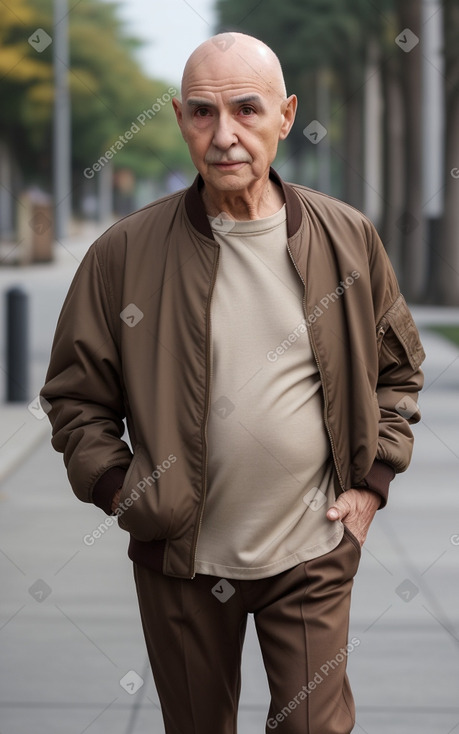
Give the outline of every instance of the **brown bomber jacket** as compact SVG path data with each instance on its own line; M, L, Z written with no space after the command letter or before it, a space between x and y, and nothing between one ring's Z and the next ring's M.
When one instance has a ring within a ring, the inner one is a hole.
M41 393L53 427L53 448L63 453L71 486L80 500L96 504L110 514L113 495L122 486L118 524L130 533L129 558L172 576L191 578L194 574L194 558L206 494L206 427L211 405L209 363L211 337L210 306L218 266L219 248L213 237L200 194L202 179L198 175L191 187L153 203L117 222L94 243L84 258L70 288L58 322L46 382ZM292 263L305 286L304 309L310 340L321 376L324 400L324 418L334 458L336 494L351 488L371 488L381 495L381 507L386 503L389 484L395 473L405 471L411 458L413 437L409 425L420 420L416 399L424 381L420 366L424 358L422 345L384 249L372 224L360 212L337 200L301 186L286 184L271 170L271 178L283 188L287 210L288 249ZM126 418L130 445L123 439Z

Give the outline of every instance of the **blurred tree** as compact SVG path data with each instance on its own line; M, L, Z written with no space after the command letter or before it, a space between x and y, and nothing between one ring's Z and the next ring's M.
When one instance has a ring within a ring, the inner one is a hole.
M165 179L173 170L191 168L179 131L174 123L168 83L148 78L140 69L134 54L140 43L126 35L123 22L118 15L118 3L99 0L81 0L70 9L69 19L70 51L70 84L72 108L72 163L75 191L88 184L82 172L90 167L136 123L137 128L128 142L118 147L111 163L115 168L128 166L138 175ZM33 182L49 189L51 177L53 88L52 43L42 49L27 40L37 37L37 28L53 38L53 0L16 0L14 7L0 2L0 139L5 140L19 163L26 182ZM141 125L137 118L149 109L149 114Z
M403 94L399 68L401 55L393 42L399 32L396 14L387 7L385 15L386 21L380 35L380 64L383 100L383 186L382 194L384 203L380 228L383 242L398 273L401 274L401 255L403 211L405 187L404 140L404 117ZM394 4L389 1L388 6Z
M404 133L403 145L405 154L404 159L405 174L402 218L400 224L403 236L403 247L401 251L401 286L407 298L412 301L422 301L426 287L427 250L426 245L425 220L423 211L422 132L422 61L421 44L417 43L411 50L402 50L399 66L403 93ZM421 36L422 22L422 3L418 0L396 0L396 11L401 37L400 44L409 43L414 33L418 40Z
M444 17L446 121L444 162L445 176L445 206L442 224L442 234L434 255L439 259L437 294L441 303L459 306L459 58L458 54L459 42L459 5L457 0L444 0L443 7Z
M140 175L167 176L174 168L186 166L188 160L176 125L172 124L174 117L168 83L149 79L141 72L133 55L139 43L124 35L123 23L117 16L117 3L109 3L98 0L82 0L70 17L71 74L70 79L73 108L72 118L75 162L81 170L92 164L134 124L139 128L129 143L117 152L114 162L115 167L128 166ZM142 125L137 118L150 108L150 119L146 115Z
M244 0L217 0L219 30L238 30L257 36L270 45L281 59L288 90L297 93L299 100L297 121L287 142L291 159L296 161L294 176L298 182L317 183L317 181L305 180L305 159L314 153L302 130L312 120L317 118L328 129L336 158L341 160L342 185L334 190L354 206L363 207L363 108L367 58L370 44L381 31L381 16L367 0L290 0L279 3L275 0L265 0L248 14ZM324 80L328 80L328 93L330 97L330 116L328 120L320 120L320 87L324 85ZM331 73L323 74L324 69Z
M51 99L50 94L53 72L49 57L38 53L33 50L28 40L34 30L41 26L43 18L38 7L33 7L28 0L17 0L13 9L1 2L0 7L0 139L7 141L8 155L13 156L26 168L30 160L30 148L29 141L32 135L42 131L43 113L42 115L42 88L48 89L48 99L46 107L45 118L48 122ZM32 115L34 129L30 130L26 119Z
M239 30L260 38L272 47L282 61L288 89L297 93L299 100L297 121L287 142L290 158L296 162L294 173L295 180L317 186L317 180L305 164L314 152L305 142L302 130L311 119L320 118L317 105L319 85L327 84L331 100L329 122L322 121L328 129L334 160L341 159L340 169L333 167L342 177L341 191L335 187L333 192L359 208L365 210L364 190L374 192L373 199L380 197L382 210L376 221L395 266L405 294L411 301L421 301L426 295L428 265L425 215L423 207L422 142L422 0L282 0L264 0L248 12L245 0L217 0L218 30ZM459 8L457 0L444 0L446 45L447 119L445 159L447 171L459 169L459 65L457 51L459 43ZM459 227L459 186L452 175L446 177L446 202L441 249L443 261L442 282L448 281L449 303L459 299L459 257L457 243ZM365 147L372 126L365 118L369 106L364 101L377 75L380 79L382 94L381 122L382 142L382 182L375 187L373 180L365 181L369 163L364 161Z
M17 191L21 185L21 164L27 163L27 130L23 122L23 112L31 97L34 86L52 80L52 66L36 53L32 53L24 28L39 27L40 16L25 0L17 0L14 10L0 2L0 235L10 237L14 230L14 204L13 191Z

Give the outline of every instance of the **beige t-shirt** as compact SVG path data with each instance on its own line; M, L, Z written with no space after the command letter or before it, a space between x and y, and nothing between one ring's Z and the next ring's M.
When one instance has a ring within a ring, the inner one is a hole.
M221 246L219 267L211 305L212 362L211 407L208 424L208 490L196 556L196 572L236 579L257 579L277 574L301 562L326 553L338 545L343 535L343 524L326 520L325 513L334 500L332 457L323 418L323 400L319 372L310 346L303 310L303 287L287 252L286 206L272 216L259 220L244 221L210 220L216 240Z

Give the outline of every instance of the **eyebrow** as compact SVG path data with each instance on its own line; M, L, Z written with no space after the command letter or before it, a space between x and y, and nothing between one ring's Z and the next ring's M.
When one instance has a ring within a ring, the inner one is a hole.
M262 100L260 96L255 94L242 95L244 96L230 98L229 103L231 105L239 105L254 102L258 104L260 108L264 110L264 105ZM215 104L209 100L200 98L189 98L186 103L188 106L193 107L206 106L204 107L216 108Z

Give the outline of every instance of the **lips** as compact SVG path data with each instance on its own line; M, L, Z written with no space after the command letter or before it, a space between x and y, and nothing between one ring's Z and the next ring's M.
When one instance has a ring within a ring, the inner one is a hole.
M212 165L221 170L237 170L246 164L246 161L233 161L229 162L217 162L212 164Z

